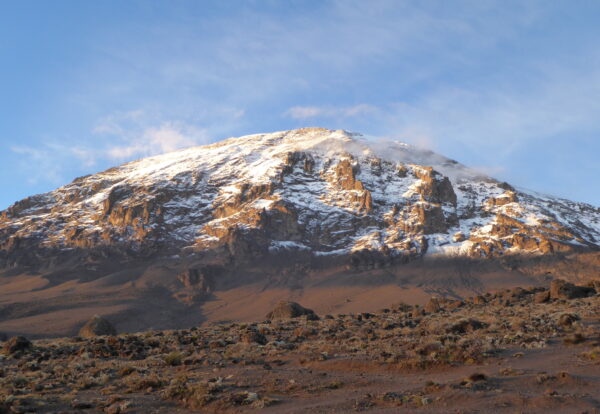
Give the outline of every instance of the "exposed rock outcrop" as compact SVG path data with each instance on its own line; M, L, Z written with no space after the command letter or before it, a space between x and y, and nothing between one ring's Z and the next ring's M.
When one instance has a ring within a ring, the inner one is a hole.
M223 267L219 265L207 265L202 267L189 268L179 274L177 278L183 286L183 288L175 292L173 296L181 302L187 305L192 305L207 299L215 289L216 282L225 272Z
M419 167L414 170L417 177L421 180L417 188L417 190L425 200L437 203L450 203L455 205L457 201L457 198L452 185L448 177L443 176L431 167Z
M534 298L534 303L540 304L541 303L545 303L549 301L550 299L550 292L548 291L541 291L543 292L539 292L535 293Z
M86 338L98 336L111 335L116 335L117 332L113 325L107 320L97 315L96 315L82 327L79 331L78 335Z
M221 266L216 266L209 265L198 268L191 268L186 270L178 275L178 280L182 283L184 287L193 289L205 293L210 293L214 290L215 282L215 278L219 277L222 274L223 270Z
M433 297L425 304L424 309L424 311L430 313L436 313L440 311L441 309L440 303L438 298L434 297Z
M287 319L300 317L305 315L308 320L317 320L318 318L314 311L306 308L295 302L284 301L280 301L275 307L275 308L266 315L266 319L270 320L277 319Z
M267 340L265 336L255 330L251 329L249 329L241 334L240 336L240 340L242 343L249 344L256 344L263 345L267 344Z
M357 166L352 164L351 159L342 159L337 165L334 170L335 174L336 183L341 189L346 190L355 190L360 191L364 190L364 186L362 182L356 179L356 172L360 170Z
M515 191L510 191L510 190L498 197L493 197L489 198L486 202L489 206L502 206L510 203L517 202L518 202L518 197Z
M550 287L550 299L569 299L582 298L594 295L596 292L593 287L585 286L577 286L564 280L556 279L551 282Z

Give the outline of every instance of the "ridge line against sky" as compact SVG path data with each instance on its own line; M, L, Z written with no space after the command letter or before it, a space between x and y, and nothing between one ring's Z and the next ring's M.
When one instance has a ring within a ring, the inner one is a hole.
M142 157L248 134L315 126L354 131L367 135L395 139L422 146L518 186L600 206L600 49L600 2L486 1L286 1L120 1L86 2L59 0L51 2L3 1L0 12L0 117L1 209L28 195L49 191L77 177Z

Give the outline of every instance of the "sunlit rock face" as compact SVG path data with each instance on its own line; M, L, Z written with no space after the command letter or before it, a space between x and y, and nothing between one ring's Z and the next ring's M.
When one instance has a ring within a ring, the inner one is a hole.
M26 198L0 213L0 266L4 268L52 261L61 255L76 251L81 262L94 262L110 255L119 255L124 258L167 255L200 255L210 253L230 261L252 260L282 253L307 257L345 257L351 266L374 267L403 262L425 255L489 257L511 254L543 254L597 248L600 243L600 210L595 207L513 188L437 154L402 143L374 141L353 133L316 128L247 136L131 162L100 173L80 178L52 192Z

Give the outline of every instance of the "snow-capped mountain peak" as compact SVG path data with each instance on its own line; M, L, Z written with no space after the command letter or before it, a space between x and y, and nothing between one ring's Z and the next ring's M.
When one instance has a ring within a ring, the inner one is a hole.
M80 178L52 192L27 198L4 210L0 219L0 246L5 266L46 256L58 251L112 248L134 252L156 252L166 254L199 254L215 252L233 257L256 257L283 252L300 252L314 256L348 255L355 266L375 266L426 254L457 254L486 257L514 253L539 254L583 248L596 248L600 241L600 210L592 206L519 190L481 174L443 156L395 141L378 141L345 131L316 128L245 136L131 162L100 173Z

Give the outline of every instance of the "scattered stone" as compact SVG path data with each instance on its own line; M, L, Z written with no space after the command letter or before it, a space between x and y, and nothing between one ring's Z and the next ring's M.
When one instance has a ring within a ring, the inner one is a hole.
M77 400L78 399L74 399L71 403L71 407L74 409L79 410L84 410L92 408L93 406L91 403Z
M475 319L470 318L468 319L463 319L449 326L447 330L449 333L462 334L469 332L481 329L487 327L487 324Z
M122 406L118 403L116 403L109 406L105 409L105 413L108 414L119 414L122 412L121 407Z
M218 340L210 341L208 345L210 349L215 349L222 348L228 345L227 344L227 343L221 339Z
M308 309L295 302L280 301L273 310L266 315L266 319L270 320L277 319L287 319L296 318L302 316L306 316L308 320L317 320L319 319L313 310Z
M250 344L254 344L255 343L260 345L264 345L268 342L267 341L266 337L262 334L254 330L249 330L241 334L240 339L242 343Z
M472 382L476 382L485 381L487 380L487 376L485 374L481 373L473 373L475 374L471 374L467 379L467 381Z
M97 315L96 315L81 328L78 335L85 338L89 338L97 336L112 335L116 335L117 332L113 325L107 320Z
M579 320L580 320L580 318L577 314L571 313L563 313L559 316L558 320L558 324L561 326L565 327L569 327L575 322Z
M11 355L16 353L25 351L31 349L32 343L28 339L23 336L15 336L6 341L3 347L3 350L5 354Z

